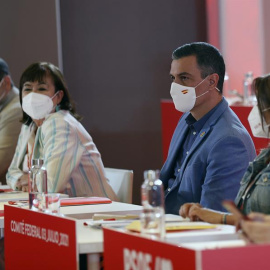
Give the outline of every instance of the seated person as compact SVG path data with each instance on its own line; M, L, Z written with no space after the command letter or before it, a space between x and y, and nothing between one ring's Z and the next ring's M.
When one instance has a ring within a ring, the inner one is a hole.
M166 213L178 214L180 206L188 202L196 202L213 209L223 210L221 203L223 199L234 199L239 188L239 181L248 167L249 162L253 160L256 154L252 140L247 131L230 107L222 95L222 91L225 71L225 64L222 56L216 48L206 43L198 42L181 46L173 52L170 74L173 81L170 92L176 109L184 113L179 121L172 138L167 159L161 171L160 176L165 189L165 209Z
M261 151L261 152L249 166L240 183L241 186L235 199L235 203L240 210L245 214L248 214L252 211L254 211L266 214L270 214L270 169L269 165L270 159L270 148L268 148ZM254 79L253 86L258 102L258 103L252 110L248 118L254 137L262 137L269 138L270 116L270 75L265 76ZM233 225L236 221L235 215L219 212L203 208L200 204L192 203L187 203L180 208L179 214L184 217L188 217L192 220L201 220L212 223L225 223Z
M20 99L23 111L23 126L18 141L15 153L7 174L7 182L13 189L20 190L26 190L28 185L28 177L27 173L30 167L31 160L40 158L44 160L44 165L47 170L48 186L48 192L56 192L65 193L72 197L81 196L94 196L107 197L113 200L117 200L116 196L105 176L104 169L100 154L89 134L79 122L64 79L59 69L52 64L44 62L39 62L31 65L24 71L20 79Z
M20 120L22 116L22 113L19 98L19 91L14 85L10 75L9 69L7 64L4 60L0 58L0 181L2 184L6 184L6 174L13 157L21 126Z

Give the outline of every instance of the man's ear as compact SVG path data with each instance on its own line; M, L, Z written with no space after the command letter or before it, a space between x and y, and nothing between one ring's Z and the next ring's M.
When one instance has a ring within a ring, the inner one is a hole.
M12 84L11 77L8 75L7 74L4 78L3 84L5 88L7 91L11 90L12 86Z
M214 74L209 75L209 83L210 89L215 89L217 86L219 79L219 75L216 73L212 73Z

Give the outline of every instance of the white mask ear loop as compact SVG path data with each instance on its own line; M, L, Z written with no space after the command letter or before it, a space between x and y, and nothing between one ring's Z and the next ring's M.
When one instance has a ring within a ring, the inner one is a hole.
M209 75L207 76L198 84L193 88L196 88L202 83L206 80Z
M205 77L198 85L193 88L197 89L195 88L198 87L201 83L205 81L209 75ZM202 94L198 96L196 96L196 99L204 95L209 92L209 90L207 91Z
M195 88L201 84L209 75L203 79ZM215 88L219 93L220 91L216 86ZM206 92L203 94L197 97L197 98L207 93L209 91ZM270 109L270 108L269 107L269 109Z
M270 110L270 107L266 108L261 111L264 112L268 110Z
M209 90L204 93L196 97L197 98L198 98L209 92L211 90ZM209 75L205 78L205 79L198 84L195 88L201 84ZM216 86L215 88L219 93L220 91ZM270 109L270 108L269 107L269 109Z
M53 101L53 99L59 92L58 90L51 98Z
M53 96L52 98L51 96L51 100L53 100L53 99L59 92L58 90ZM55 107L54 105L52 110L54 110L57 106L58 104L55 105Z
M204 95L209 92L209 90L204 93L196 97L196 99Z

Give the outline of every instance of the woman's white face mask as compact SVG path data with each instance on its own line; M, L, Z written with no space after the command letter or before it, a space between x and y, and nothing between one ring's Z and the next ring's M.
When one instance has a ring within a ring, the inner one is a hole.
M270 124L266 124L264 117L263 118L263 123L261 122L261 118L260 113L258 107L258 105L255 105L251 111L248 117L249 124L250 126L254 137L269 138L269 128ZM267 108L262 111L266 111L270 109L270 108Z
M52 100L59 92L56 92L53 97L50 97L46 95L32 92L28 94L24 97L22 101L22 105L23 111L31 117L31 118L36 120L43 119L49 114L51 113L54 108Z

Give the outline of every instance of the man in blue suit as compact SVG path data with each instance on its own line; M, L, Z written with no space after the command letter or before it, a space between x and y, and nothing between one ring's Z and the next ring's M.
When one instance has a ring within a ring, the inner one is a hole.
M170 73L172 79L171 94L176 109L184 113L179 121L172 138L167 159L161 171L160 176L165 189L165 207L166 213L178 214L182 204L195 201L205 207L217 210L224 210L221 204L222 200L229 199L234 200L240 186L240 181L250 162L254 159L256 155L252 139L238 118L228 105L222 94L225 70L225 65L223 57L215 47L209 44L201 42L197 42L180 46L173 53Z

